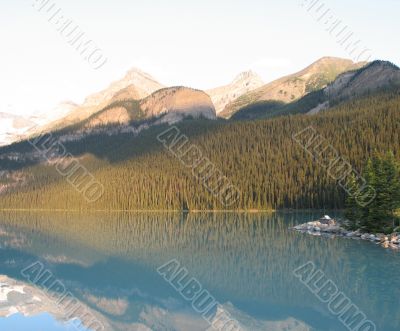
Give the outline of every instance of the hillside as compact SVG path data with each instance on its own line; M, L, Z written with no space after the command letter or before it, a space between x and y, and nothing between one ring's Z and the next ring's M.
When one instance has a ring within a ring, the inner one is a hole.
M71 102L62 102L49 110L26 116L21 116L9 113L0 112L0 146L8 145L26 138L40 131L46 127L51 123L67 115L77 109L77 105Z
M324 57L301 71L296 73L279 79L265 85L240 97L229 104L225 108L220 114L221 117L229 118L239 110L253 104L260 103L267 101L277 101L285 103L289 103L299 99L309 93L323 88L336 79L339 74L362 67L366 63L355 63L350 60L331 57Z
M155 92L143 100L125 99L126 90L116 95L108 105L85 120L56 131L60 141L80 140L86 137L101 134L105 134L114 136L119 134L128 132L136 135L153 126L165 123L173 124L190 117L195 119L204 118L211 120L216 120L216 114L215 109L210 98L205 92L184 87L172 87L162 89Z
M127 72L124 78L115 82L111 83L108 88L100 92L91 95L86 98L83 106L86 107L93 106L97 106L109 100L122 90L129 87L132 92L133 89L138 99L142 99L146 97L156 91L165 87L158 82L150 75L136 68L134 68Z
M241 96L260 87L264 85L264 83L260 77L255 73L251 71L247 71L240 74L229 84L225 86L219 87L206 91L207 94L210 95L216 109L217 114L221 113L227 105Z
M191 116L195 118L203 117L210 119L216 119L216 112L213 104L209 96L203 91L182 87L172 87L159 90L140 102L140 108L146 115L146 117L152 117L164 114L163 122L167 122L171 123L179 121L185 116Z
M328 98L335 101L348 99L352 97L360 96L384 89L400 87L400 69L393 64L387 61L375 61L360 69L348 72L340 75L334 82L324 89L324 91Z
M391 63L386 61L375 61L357 70L352 70L339 75L333 82L326 87L320 90L314 91L295 101L287 104L280 102L263 101L251 104L241 109L232 116L232 119L239 120L244 120L276 117L285 115L302 113L312 115L316 114L338 104L383 91L396 90L400 89L400 69Z
M178 124L180 131L188 136L191 143L199 147L202 152L241 192L240 200L231 209L309 208L342 208L345 194L323 167L319 166L306 151L293 140L292 136L311 125L347 160L360 171L366 159L376 151L381 152L392 150L399 160L400 133L400 92L383 92L339 105L314 116L300 115L250 122L236 122L197 120L187 120ZM90 204L54 170L54 164L57 160L57 155L49 162L32 158L32 147L27 142L1 149L1 167L25 179L21 185L5 185L0 201L0 208L109 209L201 209L225 209L218 199L207 191L200 180L194 177L191 169L186 167L161 145L156 137L168 127L162 125L149 128L138 136L126 132L112 136L106 134L92 135L77 141L65 141L66 149L81 161L105 187L104 194L98 201Z
M140 100L165 87L159 83L150 75L138 69L132 69L121 79L110 84L109 87L99 92L93 94L87 97L83 104L77 106L64 116L41 128L41 131L50 131L64 128L68 126L76 124L85 120L97 113L108 107L116 101L128 99L129 100Z
M0 141L0 145L6 145L41 132L46 132L65 129L72 126L85 127L85 130L91 129L110 124L126 125L132 121L138 121L148 118L150 113L159 114L165 112L160 107L152 111L148 103L144 112L138 105L139 100L142 105L144 100L154 93L165 88L162 84L158 83L152 76L138 69L131 69L123 78L112 83L106 89L88 96L83 103L79 105L72 102L63 102L52 109L26 120L34 122L34 130L29 127L16 129L11 126L10 121L3 120ZM282 103L286 103L321 85L323 85L339 72L352 65L352 61L332 58L324 58L297 74L285 77L275 82L265 85L257 74L251 71L241 73L228 85L205 91L211 98L211 104L203 95L203 101L208 109L215 108L216 113L224 118L227 107L237 101L239 106L244 99L251 108L264 103L264 99L274 98ZM287 98L291 85L295 81L294 89L300 89L299 93L293 92L296 97ZM174 96L183 99L182 101L173 101L183 105L188 97L180 92ZM171 115L169 121L178 121L181 116L176 116L177 111L171 111L176 115ZM209 112L205 111L207 117L211 116ZM286 89L276 89L280 86ZM246 107L240 111L245 112ZM257 93L257 99L253 96ZM250 113L250 119L254 116ZM256 100L255 104L252 100Z
M154 123L161 123L165 122L172 123L177 122L188 116L196 118L202 117L210 119L216 119L216 114L215 109L210 98L206 93L201 91L183 87L173 87L162 89L139 101L129 97L127 90L124 90L117 94L105 108L94 114L86 121L84 121L86 128L93 128L99 126L105 126L112 124L128 125L133 121L138 121L146 119L159 119Z
M35 126L35 122L30 118L26 118L12 114L8 113L0 112L0 146L6 145L18 140L20 136L21 137L28 132L31 128Z

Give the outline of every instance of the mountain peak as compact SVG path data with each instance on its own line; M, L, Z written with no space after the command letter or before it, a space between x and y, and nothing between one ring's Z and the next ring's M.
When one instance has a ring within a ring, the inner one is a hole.
M325 93L331 97L329 98L345 99L357 96L361 96L371 92L386 89L396 88L400 87L400 69L392 63L388 61L376 60L357 70L346 72L341 75L325 89Z
M241 73L235 77L235 79L228 85L212 89L207 91L211 98L216 108L217 114L223 110L227 104L238 98L244 94L254 90L264 85L264 83L260 76L253 71L249 70Z
M119 80L114 82L106 89L100 92L94 94L88 97L85 101L84 106L99 106L104 102L111 99L115 94L124 89L130 86L135 87L137 91L138 99L144 98L156 91L164 87L163 85L159 83L149 74L141 70L136 68L131 68L126 74L123 78Z
M227 104L224 109L220 112L220 116L225 117L229 117L240 109L248 106L249 104L264 101L277 101L287 103L292 102L302 97L310 92L321 89L325 87L332 82L342 73L347 71L361 68L365 63L354 63L352 60L334 57L322 57L302 70L291 75L280 78L274 81L262 86L239 97Z
M341 62L339 61L354 62L350 59L342 58L338 57L330 56L324 56L322 57L316 61L315 62L315 63L322 62Z
M155 78L146 72L141 70L141 69L134 67L127 71L127 72L124 78L124 80L130 80L133 84L135 80L144 79L150 80L154 82L157 82Z
M366 62L362 62L356 63L350 59L341 58L337 57L332 57L326 56L321 58L314 62L302 71L303 72L327 71L342 72L346 71L352 68L356 69L360 68L366 64Z
M262 81L261 77L258 74L251 70L246 71L242 72L236 76L232 83L234 84L239 82L252 80L257 81Z
M379 66L389 68L396 70L399 70L400 68L396 65L393 63L389 61L379 60L375 60L368 64L365 68L366 69L376 66Z

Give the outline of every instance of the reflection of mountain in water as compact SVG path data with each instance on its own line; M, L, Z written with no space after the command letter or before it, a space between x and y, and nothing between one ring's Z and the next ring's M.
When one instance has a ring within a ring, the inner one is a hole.
M97 307L102 313L97 312L79 301L79 305L83 307L82 315L72 309L63 308L55 303L57 300L53 298L44 291L34 286L4 276L0 276L1 285L0 290L0 318L8 318L17 314L26 318L32 318L39 315L49 314L61 323L57 330L64 330L61 325L65 325L65 330L89 330L85 326L91 322L81 324L80 316L87 316L89 311L96 319L96 328L90 330L134 330L138 331L159 330L217 331L204 320L189 311L168 311L164 308L148 305L141 305L140 321L131 323L109 320L106 316L121 316L125 314L130 303L122 299L116 300L104 298L99 298L89 295L85 298L89 303L96 303ZM307 331L311 329L303 323L291 318L281 321L268 321L256 320L234 308L230 303L218 308L211 322L217 323L217 314L227 312L244 326L243 330L260 331L264 330L277 331L285 330L290 331ZM52 324L50 320L47 325L41 325L40 329L47 329ZM69 315L74 311L73 321L64 317Z
M110 214L98 213L89 214L69 213L2 213L0 215L0 267L0 273L21 281L20 270L38 259L45 261L49 269L83 302L102 315L117 330L130 330L137 324L150 326L154 330L188 330L195 330L194 325L203 330L207 327L204 323L156 272L157 267L174 257L213 294L226 310L230 310L254 329L263 329L268 321L281 321L273 324L276 330L306 330L305 325L295 320L303 320L317 330L342 330L340 324L330 315L325 306L315 299L292 275L294 269L311 260L320 268L372 319L386 330L396 330L400 325L400 315L396 308L400 281L399 269L400 261L398 257L368 243L342 239L333 240L311 237L287 230L290 225L317 218L320 214L251 214L217 213L213 214L119 213ZM388 294L385 278L398 285ZM395 324L385 325L389 320Z
M65 330L72 330L73 326L79 326L79 330L83 331L87 329L83 326L86 324L79 319L80 316L84 317L84 313L80 314L82 310L88 308L81 305L79 305L79 309L67 311L67 309L55 304L56 300L55 298L51 298L46 292L39 289L32 285L17 281L6 276L0 276L0 317L4 317L8 318L18 314L27 318L29 318L40 315L49 314L54 317L57 321L61 322L58 328L55 326L51 329L64 330L61 325L65 325ZM93 315L97 318L101 319L100 315L94 312ZM71 319L73 322L68 323Z

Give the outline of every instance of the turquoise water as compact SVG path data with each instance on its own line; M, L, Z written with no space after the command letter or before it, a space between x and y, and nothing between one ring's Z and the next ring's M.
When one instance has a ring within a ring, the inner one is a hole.
M75 327L70 323L61 323L54 319L50 314L45 313L30 318L26 318L21 314L16 314L11 316L7 318L2 319L0 323L1 330L24 331L28 330L31 331L43 331L41 330L50 331L76 331Z
M32 282L21 271L38 262L43 264L43 271L47 271L69 291L89 317L107 330L212 330L209 322L192 308L192 301L184 299L156 270L173 258L212 295L219 308L240 324L243 330L317 330L326 331L347 330L344 324L328 308L328 303L321 302L292 272L308 262L314 263L360 311L382 331L400 330L400 253L384 249L368 242L340 238L332 239L309 236L289 230L291 226L319 218L321 213L238 214L232 213L196 214L152 213L95 213L91 214L69 213L2 213L0 215L0 279L0 331L24 330L24 320L42 325L40 331L71 330L65 324L71 318L86 321L83 313L68 314L65 306L56 303L62 293L53 292L44 285ZM88 321L84 326L90 328Z

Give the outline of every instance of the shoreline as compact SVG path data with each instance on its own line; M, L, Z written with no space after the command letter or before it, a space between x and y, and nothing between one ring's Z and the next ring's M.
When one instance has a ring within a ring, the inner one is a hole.
M267 210L269 209L263 210L241 210L243 209L237 210L184 210L162 209L158 210L154 209L138 209L128 210L120 209L122 210L116 209L92 210L70 209L34 209L12 208L0 208L0 212L5 211L13 211L36 212L96 212L141 212L146 213L146 212L169 213L271 213L283 210L273 210L275 209Z
M326 220L320 219L322 220L303 223L291 228L292 230L314 236L318 236L330 238L337 238L335 237L368 241L387 249L388 248L395 250L400 250L400 233L396 232L390 234L376 233L370 233L357 229L356 231L346 230L341 223L332 219Z
M5 211L13 211L36 212L144 212L148 212L169 213L167 212L176 213L270 213L281 212L285 213L308 212L327 212L325 211L343 212L343 209L235 209L222 209L188 210L160 209L92 209L85 210L79 209L55 209L37 208L33 209L25 208L0 208L0 212Z

